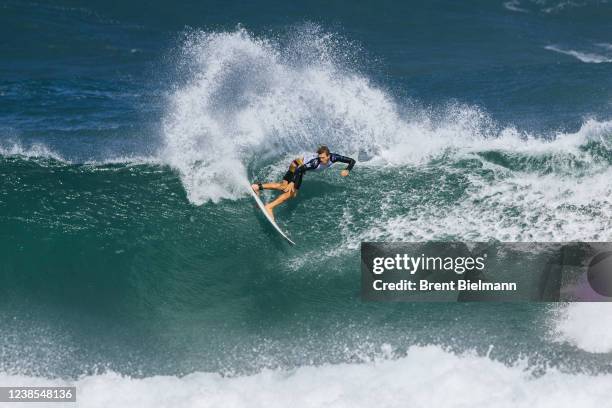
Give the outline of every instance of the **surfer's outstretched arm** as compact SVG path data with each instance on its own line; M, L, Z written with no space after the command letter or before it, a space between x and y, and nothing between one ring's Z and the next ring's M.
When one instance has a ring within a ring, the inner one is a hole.
M333 153L332 152L330 159L333 163L338 162L349 164L346 168L341 171L341 175L344 176L348 176L350 171L351 171L354 166L356 162L355 160L349 157L340 155Z

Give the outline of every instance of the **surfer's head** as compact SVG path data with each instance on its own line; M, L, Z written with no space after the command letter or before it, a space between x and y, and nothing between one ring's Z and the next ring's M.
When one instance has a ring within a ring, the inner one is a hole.
M330 157L330 153L329 148L325 145L321 145L317 150L318 157L322 164L327 164L329 161Z

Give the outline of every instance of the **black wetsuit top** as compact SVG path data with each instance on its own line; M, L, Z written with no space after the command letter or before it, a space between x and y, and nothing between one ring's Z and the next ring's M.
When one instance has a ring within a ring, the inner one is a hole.
M348 164L346 170L351 170L356 162L354 159L348 157L333 153L330 154L330 159L327 165L322 164L318 156L300 165L295 169L292 180L296 189L300 187L304 173L311 170L323 170L331 167L334 163L339 162ZM290 169L291 172L291 166Z

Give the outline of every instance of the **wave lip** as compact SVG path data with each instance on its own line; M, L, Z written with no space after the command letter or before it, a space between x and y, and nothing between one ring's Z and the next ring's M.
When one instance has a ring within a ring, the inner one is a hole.
M140 165L164 165L163 160L155 156L135 155L128 155L109 157L97 160L83 160L77 161L66 158L49 147L42 143L33 143L26 146L18 142L0 144L0 156L5 157L19 157L27 160L32 159L51 159L66 165L79 164L90 166L123 165L135 166Z
M10 157L11 156L19 156L27 158L39 158L52 159L64 162L69 162L65 158L42 143L34 143L28 146L25 146L18 142L10 142L8 143L0 144L0 156Z

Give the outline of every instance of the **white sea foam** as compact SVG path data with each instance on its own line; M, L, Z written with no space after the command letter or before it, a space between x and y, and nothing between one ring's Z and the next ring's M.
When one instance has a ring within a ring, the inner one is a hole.
M589 352L598 353L612 353L612 304L603 302L601 303L573 303L562 307L555 314L553 320L552 335L555 340L561 342L567 342L579 348Z
M385 359L364 363L306 366L291 370L266 370L250 376L223 377L215 373L193 373L183 377L161 376L133 378L113 373L83 377L75 382L0 374L0 385L76 385L78 406L85 408L108 407L125 408L237 407L373 407L425 407L429 408L474 407L582 407L586 408L609 406L611 374L593 375L564 373L550 368L541 376L533 377L523 363L508 366L484 356L469 354L457 355L443 350L437 346L413 347L408 350L407 356L396 359ZM62 406L54 402L53 407Z
M88 160L83 163L84 164L92 165L97 166L113 164L124 164L129 166L146 165L163 165L165 164L161 159L156 156L134 155L126 155L122 156L118 156L106 158L102 160Z
M556 45L549 45L544 47L545 49L574 57L581 61L585 63L608 63L612 62L612 58L608 56L595 53L591 52L586 52L563 48Z
M411 208L404 215L388 216L377 214L376 218L364 223L368 226L365 230L356 230L346 235L345 245L350 248L358 248L360 241L408 241L458 239L463 240L480 240L497 239L503 241L607 241L612 239L612 169L581 179L553 175L541 175L518 172L509 172L501 168L499 177L492 180L485 180L471 175L471 185L464 197L448 206L431 205Z
M564 0L551 5L552 6L544 7L540 11L547 13L555 13L560 12L567 9L578 8L586 6L588 3L582 1L578 2L570 0ZM536 4L547 5L547 1L537 0L535 2Z
M396 199L366 222L352 223L351 231L345 231L345 247L356 249L361 241L407 241L455 239L472 240L497 239L503 241L606 241L612 238L612 168L607 161L594 158L581 147L590 141L608 143L612 129L612 123L587 120L579 131L574 133L560 134L552 141L530 138L521 138L515 131L505 130L499 137L471 142L464 139L465 145L456 153L457 157L480 160L483 169L491 171L484 177L478 172L468 172L464 174L469 182L464 195L455 202L445 205L423 205L409 208L400 215L392 210L403 201L396 195ZM495 152L548 161L547 167L540 172L541 164L535 165L536 169L511 169L481 157L484 152ZM366 229L360 229L358 225L365 225Z
M529 12L528 10L520 7L520 1L516 0L510 0L512 1L507 1L503 3L504 7L509 10L512 11L525 13Z
M68 161L60 155L42 143L35 143L25 146L21 143L11 140L0 143L0 156L20 156L30 158L49 158L61 161Z

